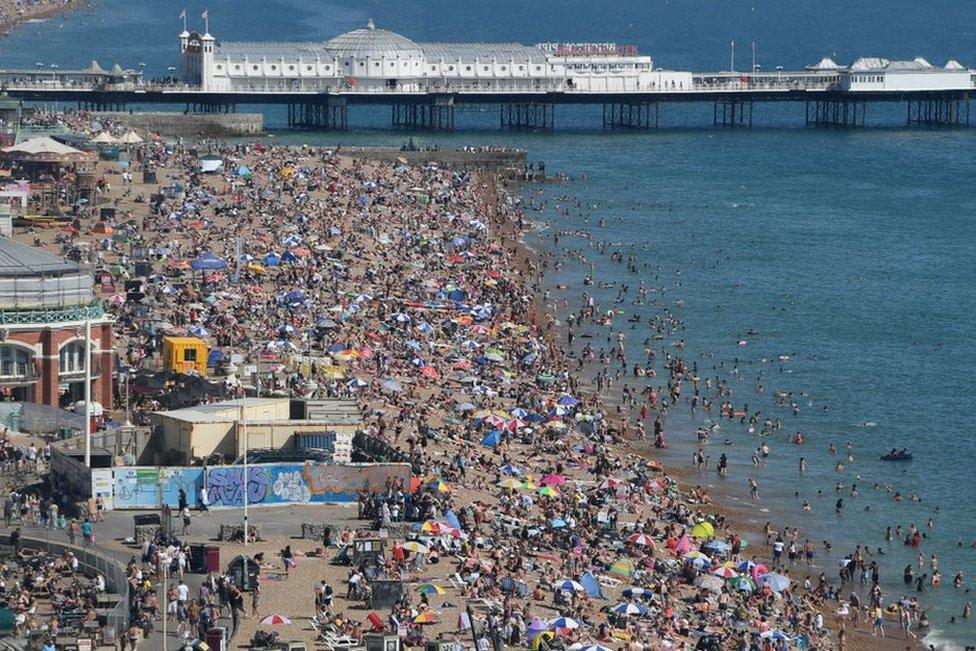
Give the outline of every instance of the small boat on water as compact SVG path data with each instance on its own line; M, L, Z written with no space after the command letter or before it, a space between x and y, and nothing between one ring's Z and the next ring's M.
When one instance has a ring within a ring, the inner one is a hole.
M906 449L897 450L893 448L890 452L881 456L881 460L888 461L910 461L913 459L913 455Z

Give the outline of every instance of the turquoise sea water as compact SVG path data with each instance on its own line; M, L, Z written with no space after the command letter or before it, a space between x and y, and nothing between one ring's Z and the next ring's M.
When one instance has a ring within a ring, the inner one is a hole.
M756 475L764 497L750 518L799 526L815 541L830 539L841 552L855 541L883 547L884 526L935 523L921 551L939 556L944 587L923 594L938 639L953 645L976 641L974 622L948 624L949 616L959 616L968 597L950 586L957 569L976 584L973 394L971 376L976 363L976 266L972 254L976 236L976 130L901 130L902 108L869 109L869 119L890 126L875 130L827 131L802 129L803 106L756 108L756 128L748 132L711 129L711 109L664 109L660 133L610 134L599 132L599 109L558 109L554 135L514 135L495 132L496 112L459 112L459 133L417 140L446 147L485 143L526 147L531 158L585 182L543 188L550 209L560 193L581 197L585 215L559 219L552 210L533 217L566 228L591 228L602 241L633 243L647 283L671 286L664 298L684 321L685 359L712 352L699 370L738 358L743 379L735 387L736 401L784 419L784 433L771 440L771 462L752 471L748 456L758 443L736 422L722 425L709 451L714 464L723 437L734 439L728 479L706 472L700 481L739 498L746 494L745 477ZM976 6L964 3L895 1L887 3L799 2L492 2L282 2L210 4L212 32L229 40L323 39L365 23L366 18L419 40L617 40L636 43L666 68L720 69L728 66L729 38L739 42L738 61L747 62L749 41L755 41L763 68L797 68L829 54L846 63L858 55L925 56L937 64L951 56L976 67ZM33 66L36 61L79 67L96 57L103 65L147 63L150 74L162 74L176 59L181 1L97 3L95 10L23 26L1 45L0 66ZM363 109L350 117L362 129L346 134L275 134L281 142L401 144L407 137L384 130L387 111ZM826 453L827 443L853 441L856 461L839 479L861 489L839 518L834 513L835 459ZM915 560L914 552L895 543L883 558L883 585L891 598L902 595L901 568ZM670 460L687 465L693 446L693 421L677 413L669 420ZM587 248L601 279L636 285L636 276ZM805 392L798 417L770 406L775 389ZM892 447L911 447L917 458L909 465L883 464L877 456ZM890 483L906 495L916 490L924 502L897 505L873 483ZM552 282L579 283L586 271L570 262ZM808 436L802 449L785 442L786 434L801 430ZM529 238L538 246L551 247L551 229ZM800 453L810 461L810 473L801 479L796 470ZM750 389L761 368L766 392L761 396ZM620 306L628 313L651 314L651 307ZM585 240L566 238L563 248L584 248ZM611 301L617 290L596 290L601 301ZM637 356L642 337L635 333L629 340ZM814 503L810 514L799 509L802 498ZM189 4L191 18L205 6Z

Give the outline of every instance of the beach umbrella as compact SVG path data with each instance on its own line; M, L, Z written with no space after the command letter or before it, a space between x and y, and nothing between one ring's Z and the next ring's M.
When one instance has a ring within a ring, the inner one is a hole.
M613 608L613 613L624 615L643 615L647 613L647 608L643 605L625 602L617 605Z
M768 568L764 565L760 563L760 564L755 565L751 568L750 573L753 579L758 582L759 577L769 572Z
M190 267L195 270L219 270L227 268L227 263L210 252L207 252L190 262Z
M636 568L634 563L630 558L622 557L612 564L609 570L610 573L620 575L618 576L630 577L634 572Z
M210 331L206 328L202 326L193 326L189 328L189 332L195 336L200 337L209 335Z
M756 563L752 561L748 560L742 560L734 566L737 571L744 572L750 572L756 567Z
M418 591L422 594L434 594L441 595L445 594L445 590L443 588L432 583L425 583L418 586Z
M612 489L617 487L621 482L619 479L613 478L606 478L599 486L599 488L604 489Z
M568 523L564 520L560 518L555 518L550 521L550 526L553 528L562 528L566 527Z
M732 578L728 582L729 585L736 590L746 592L750 592L756 589L756 584L749 576L737 576Z
M512 490L520 488L524 485L519 479L512 477L503 480L497 485L502 488Z
M773 573L768 573L759 577L758 584L767 586L775 592L781 592L789 588L791 582L789 578L783 574Z
M540 481L540 484L547 486L556 486L564 484L566 480L564 476L556 474L549 474L543 476Z
M692 527L691 532L691 536L695 538L710 538L714 537L714 527L710 522L702 521Z
M557 629L578 629L583 625L578 621L574 619L566 617L560 617L550 621L550 628Z
M524 409L520 408L516 408L510 411L510 417L523 419L528 416L528 412Z
M550 497L557 497L559 494L557 490L551 486L544 486L535 491L540 495Z
M767 639L771 639L775 641L784 641L788 642L792 640L792 638L779 629L774 629L760 633L760 638Z
M523 472L521 469L511 464L505 464L498 469L504 474L515 476L521 475Z
M652 546L655 544L649 535L636 533L629 536L627 540L632 544L644 546Z
M450 485L443 481L439 479L435 479L427 484L427 487L437 492L449 492L451 489Z
M563 406L570 407L578 405L579 401L575 398L567 394L563 394L557 401L558 404Z
M382 381L381 386L389 391L398 392L402 392L403 388L401 384L395 380L389 378Z
M585 587L576 581L567 579L567 580L558 581L552 584L553 590L562 590L570 592L581 592L585 591Z
M654 595L653 591L649 588L641 587L628 587L622 592L623 596L630 599L637 598L645 598Z
M567 651L613 651L613 650L603 646L599 645L584 645L580 643L569 646Z
M282 615L277 614L273 614L267 616L261 620L261 625L269 626L278 625L285 625L293 623L290 619Z
M436 614L432 611L424 611L417 615L413 620L413 624L429 624L436 623Z
M368 386L368 382L359 378L355 378L346 383L348 387L355 389L362 388Z
M697 577L694 582L694 585L707 590L716 592L721 591L724 584L724 580L717 576L705 574Z
M737 577L739 575L731 568L723 565L713 570L712 574L725 579L729 579Z
M400 546L405 550L412 552L421 554L425 554L429 553L429 549L424 545L416 541L407 541Z
M712 540L705 543L702 547L704 550L723 555L727 553L731 550L731 545L721 540Z

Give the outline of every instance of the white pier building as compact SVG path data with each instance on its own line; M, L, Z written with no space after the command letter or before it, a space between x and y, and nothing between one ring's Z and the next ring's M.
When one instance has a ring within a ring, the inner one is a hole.
M606 43L525 45L516 43L417 43L401 35L377 27L370 21L366 28L353 30L323 42L221 42L209 33L180 33L181 79L205 92L226 92L487 93L579 92L584 93L675 91L692 91L692 73L655 70L651 57L637 53L636 47Z

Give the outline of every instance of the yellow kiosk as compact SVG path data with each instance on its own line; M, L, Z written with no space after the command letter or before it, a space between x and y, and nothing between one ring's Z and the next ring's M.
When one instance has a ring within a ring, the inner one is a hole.
M165 370L180 373L196 373L204 377L207 372L208 349L206 343L197 337L167 337L163 338L162 356Z

